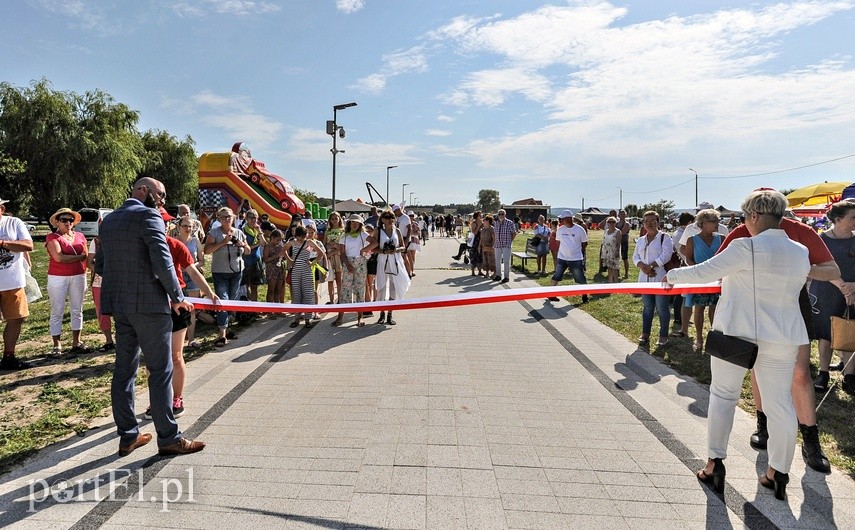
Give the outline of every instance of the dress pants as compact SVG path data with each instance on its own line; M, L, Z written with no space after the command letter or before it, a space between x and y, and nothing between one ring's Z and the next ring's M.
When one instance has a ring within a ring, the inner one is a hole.
M134 410L135 392L135 382L140 362L140 353L144 353L146 366L149 371L148 385L152 415L159 447L177 442L181 436L172 408L173 395L172 384L173 365L171 348L172 320L170 314L114 313L116 356L111 391L112 410L121 445L126 446L134 442L140 432Z
M769 437L767 447L769 466L783 473L789 473L794 454L797 430L797 419L792 399L791 389L798 346L758 341L758 356L754 368L763 404L763 410L767 417ZM739 400L746 369L711 356L712 377L708 415L708 440L709 458L725 458L736 407Z

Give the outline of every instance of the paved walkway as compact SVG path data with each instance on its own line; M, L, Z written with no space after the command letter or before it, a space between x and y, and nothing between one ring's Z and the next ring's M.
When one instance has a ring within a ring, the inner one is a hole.
M225 350L211 353L188 364L187 413L178 421L186 434L209 443L203 453L160 460L152 443L124 459L116 456L118 441L109 418L85 436L52 446L4 479L0 491L0 526L16 528L328 528L855 528L855 483L837 471L826 477L807 469L797 453L785 504L757 485L755 476L766 467L766 457L747 445L754 419L738 410L727 468L727 488L723 499L698 483L693 474L705 455L707 390L663 366L622 337L564 301L554 304L537 301L395 313L398 326L355 326L352 314L342 328L329 327L330 317L311 330L290 330L283 319L259 322ZM459 292L535 286L519 274L503 286L475 277L448 258L458 249L456 239L431 239L420 256L410 298ZM143 410L147 400L143 394L136 410Z

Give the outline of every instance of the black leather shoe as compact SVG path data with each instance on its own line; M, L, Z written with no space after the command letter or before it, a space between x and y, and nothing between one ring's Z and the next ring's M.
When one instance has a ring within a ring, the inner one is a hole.
M19 360L16 356L3 356L0 362L0 370L20 370L29 368L33 365L27 362Z
M764 473L759 479L759 482L763 487L774 490L775 498L779 500L786 500L786 486L789 482L789 478L788 474L780 472L776 470L774 472L773 479L769 479L768 475Z
M814 378L813 384L815 391L820 392L825 392L828 390L828 386L830 378L830 375L828 371L820 371L815 379Z
M830 463L822 451L819 439L818 425L814 425L809 427L799 423L799 429L802 435L803 440L802 445L802 454L809 467L821 473L830 473Z
M767 419L765 414L761 411L757 411L757 430L750 436L750 443L751 447L757 450L766 450L768 440Z

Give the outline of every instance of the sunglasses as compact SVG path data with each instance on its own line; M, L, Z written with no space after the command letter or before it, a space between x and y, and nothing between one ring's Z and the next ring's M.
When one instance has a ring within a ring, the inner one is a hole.
M182 224L183 225L178 225L182 228L192 228L192 225L188 225Z
M74 222L74 218L67 218L63 217L65 218L57 218L57 221L61 223L72 223Z

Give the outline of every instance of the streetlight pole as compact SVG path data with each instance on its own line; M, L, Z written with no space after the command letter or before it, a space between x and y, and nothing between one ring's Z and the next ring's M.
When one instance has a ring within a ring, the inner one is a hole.
M356 102L351 102L346 104L334 105L334 118L331 122L327 121L326 127L327 131L326 132L332 136L333 144L331 151L333 157L332 174L332 210L335 210L336 200L336 157L338 153L344 153L344 150L338 150L336 146L336 141L337 135L344 139L345 133L343 128L337 125L337 111L358 105Z
M386 171L386 193L385 198L387 208L390 204L389 187L389 173L390 169L399 167L396 165L392 165L394 166L387 166Z
M581 197L581 210L584 211L585 207L585 199L582 195Z
M412 206L413 202L413 196L414 192L410 191L412 192L409 192L409 205Z
M409 183L405 183L403 184L402 185L402 198L401 202L404 203L405 195L405 187L409 185Z
M622 188L618 187L620 194L619 210L621 210L623 209L622 204Z
M698 172L691 168L689 168L689 170L695 173L695 202L696 208L699 203L698 200Z

